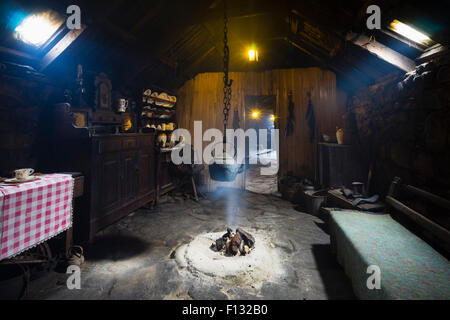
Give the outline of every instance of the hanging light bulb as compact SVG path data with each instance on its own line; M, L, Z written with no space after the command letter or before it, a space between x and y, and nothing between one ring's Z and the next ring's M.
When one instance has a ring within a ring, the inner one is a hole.
M260 115L260 112L257 110L253 110L255 111L252 111L251 115L253 119L258 119Z
M252 62L258 62L258 51L255 49L251 49L248 51L249 61Z

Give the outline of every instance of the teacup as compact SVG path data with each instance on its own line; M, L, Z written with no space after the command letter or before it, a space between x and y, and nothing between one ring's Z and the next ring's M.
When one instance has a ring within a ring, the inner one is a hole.
M29 178L34 172L34 169L30 168L26 168L24 169L18 169L14 171L15 173L15 178L18 180L25 180Z

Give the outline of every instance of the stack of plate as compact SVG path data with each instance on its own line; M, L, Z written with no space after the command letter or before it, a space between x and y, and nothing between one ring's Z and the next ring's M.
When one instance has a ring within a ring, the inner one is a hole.
M177 98L174 96L170 96L166 93L162 93L158 94L158 92L153 92L152 93L150 89L148 89L144 91L143 98L143 102L150 104L154 104L158 106L161 106L171 108L176 104ZM158 99L153 99L156 98Z

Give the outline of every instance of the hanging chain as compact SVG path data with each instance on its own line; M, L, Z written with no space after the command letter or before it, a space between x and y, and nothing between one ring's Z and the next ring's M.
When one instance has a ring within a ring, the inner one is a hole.
M227 39L228 33L228 28L227 23L228 25L227 12L227 2L228 1L224 0L224 40L223 38L224 44L224 55L223 59L224 67L223 69L224 73L223 81L224 85L223 91L224 95L223 99L224 109L223 107L224 121L223 119L224 127L224 137L225 135L225 131L227 127L231 102L232 88L231 90L232 81L229 77L228 72L229 74L229 56L228 37Z

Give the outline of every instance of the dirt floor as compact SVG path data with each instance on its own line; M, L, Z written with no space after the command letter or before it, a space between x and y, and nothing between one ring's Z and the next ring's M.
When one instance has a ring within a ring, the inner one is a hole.
M91 245L86 248L86 261L81 271L81 289L68 290L66 283L69 274L51 272L31 282L27 299L347 299L354 298L349 280L330 251L330 240L324 223L321 219L295 210L292 204L274 195L263 195L241 190L221 189L198 202L180 196L166 195L155 209L140 209L99 233ZM210 250L208 246L216 236L224 233L227 225L234 227L240 226L253 234L256 239L255 251L246 256L224 257ZM210 260L223 259L218 263Z

